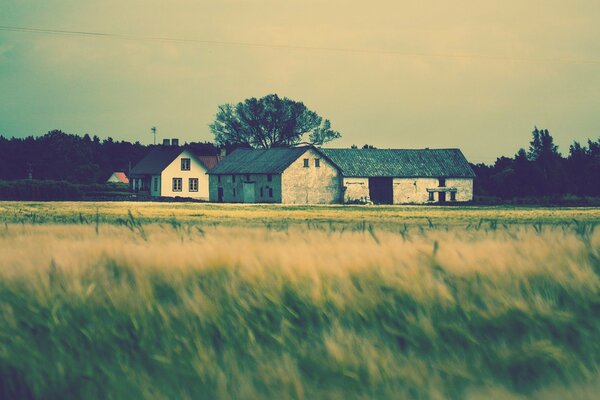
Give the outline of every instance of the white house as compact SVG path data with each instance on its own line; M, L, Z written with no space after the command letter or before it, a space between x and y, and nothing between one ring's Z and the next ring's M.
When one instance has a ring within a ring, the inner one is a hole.
M472 200L474 173L461 151L456 149L325 149L311 146L289 148L255 149L237 149L208 173L210 177L210 200L216 202L311 204L358 203L371 201L377 204L387 204L463 202Z
M133 191L147 193L155 197L180 197L209 200L209 185L207 171L219 162L219 156L193 154L190 148L178 146L178 141L173 138L173 146L166 139L163 145L157 147L132 168L130 175L131 187Z

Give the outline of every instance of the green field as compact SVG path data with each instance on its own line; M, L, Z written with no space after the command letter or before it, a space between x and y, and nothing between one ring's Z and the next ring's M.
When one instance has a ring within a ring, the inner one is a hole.
M36 203L0 202L0 398L317 399L462 399L594 399L600 390L600 231L600 210L579 208L425 207L312 207L220 205L193 203Z

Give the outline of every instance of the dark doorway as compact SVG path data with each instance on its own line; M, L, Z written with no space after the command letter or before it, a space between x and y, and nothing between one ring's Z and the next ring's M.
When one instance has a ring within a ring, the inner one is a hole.
M446 200L446 192L439 192L439 201L440 203L444 203Z
M224 192L222 187L219 187L218 190L218 202L223 202L223 194Z
M371 201L375 204L393 204L393 178L379 177L374 178L369 178L369 194Z

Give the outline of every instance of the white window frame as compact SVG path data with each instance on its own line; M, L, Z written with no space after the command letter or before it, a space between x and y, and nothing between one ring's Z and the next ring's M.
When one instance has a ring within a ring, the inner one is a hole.
M184 171L190 171L191 169L191 159L189 158L181 158L181 170Z
M189 178L188 185L189 183L189 191L192 192L198 192L199 183L199 179L197 178Z
M175 192L182 192L182 178L173 178L172 181L172 191Z

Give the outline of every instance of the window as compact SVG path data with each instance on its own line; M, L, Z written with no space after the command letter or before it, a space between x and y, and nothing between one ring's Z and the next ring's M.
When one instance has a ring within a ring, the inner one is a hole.
M446 179L444 178L439 178L439 185L437 186L441 187L445 187L446 185Z
M182 178L173 178L172 185L172 190L175 192L181 192L182 190Z
M219 175L217 175L218 181L218 183L221 183L221 176Z
M272 199L273 195L273 189L271 188L269 188L269 197L271 197Z
M429 195L428 200L429 201L434 201L434 193L435 192L431 191L427 194Z
M232 182L235 183L236 179L235 175L232 175Z
M158 191L159 190L158 183L158 177L154 177L153 179L153 183L154 191Z
M456 193L457 192L454 191L450 192L450 201L456 201Z
M272 180L272 175L270 174L267 175L267 179L270 183Z
M236 194L236 189L234 188L233 187L232 192L232 193L235 198Z
M304 167L307 168L309 167L309 159L305 158L303 161L304 163Z
M192 192L198 192L198 178L189 178L189 191Z
M189 171L191 165L190 158L182 158L181 161L181 170L184 171Z
M247 182L251 181L250 180L250 176L251 175L247 174L245 176Z
M320 167L320 159L315 159L315 167L318 167L316 168Z

